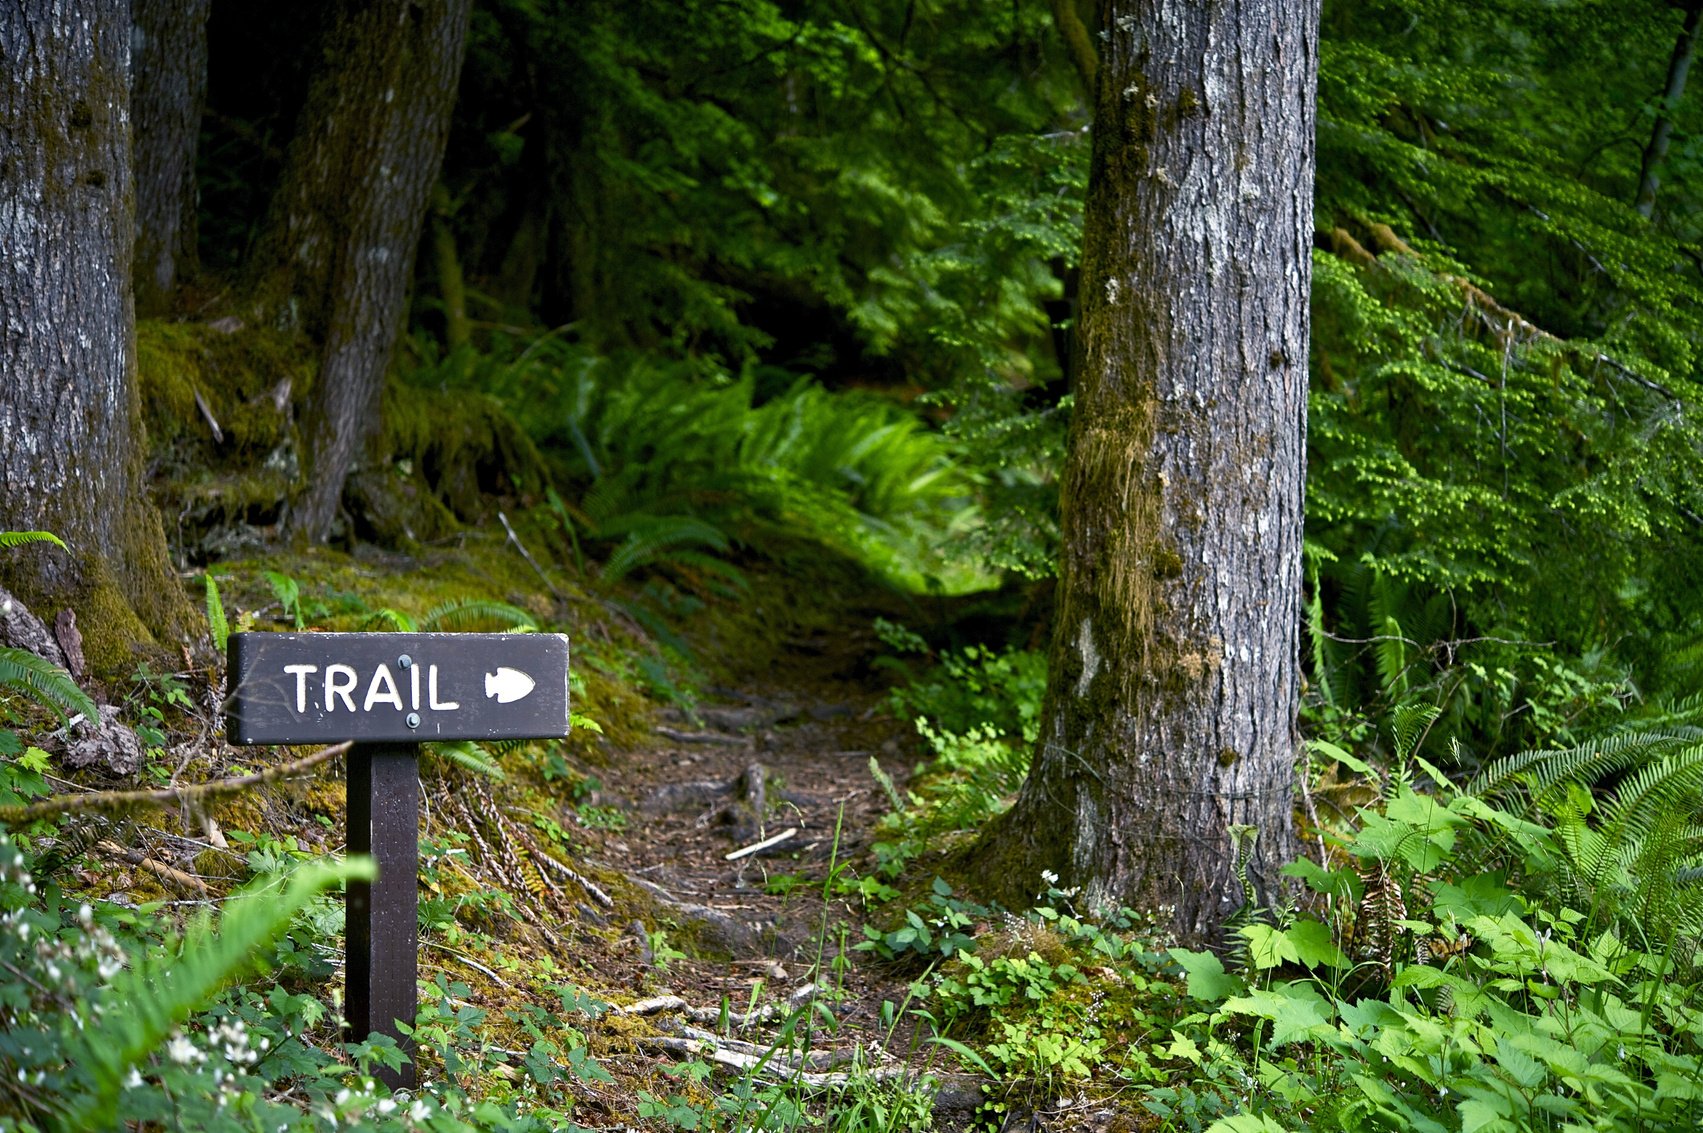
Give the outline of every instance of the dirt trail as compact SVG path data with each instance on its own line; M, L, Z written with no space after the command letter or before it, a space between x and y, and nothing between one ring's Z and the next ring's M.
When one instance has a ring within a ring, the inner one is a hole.
M868 766L874 756L890 774L904 775L910 732L881 709L884 691L865 665L874 643L866 634L848 633L789 642L767 672L744 682L737 689L715 688L691 712L664 712L648 750L627 755L602 774L605 794L629 808L628 828L608 844L626 874L653 890L665 910L684 906L687 951L727 954L754 971L770 960L803 973L822 921L824 880L835 863L859 857L887 803ZM681 983L715 962L672 961ZM727 856L790 831L794 834L730 862Z
M717 1029L707 1012L741 1014L755 1002L799 1006L819 983L833 1020L812 1068L834 1068L834 1055L860 1046L873 1065L897 1072L901 1059L950 1079L937 1103L974 1105L980 1096L957 1079L937 1046L916 1051L903 1010L907 981L868 963L835 964L835 958L860 939L860 913L840 897L824 897L824 884L837 863L866 869L872 830L889 805L868 767L872 756L902 784L914 757L914 733L883 709L884 688L866 664L878 647L867 629L789 642L766 673L708 694L692 713L665 713L649 750L624 757L602 774L604 802L628 807L628 826L604 845L621 870L657 898L657 923L627 925L640 965L633 971L634 992L656 1003L659 1029L698 1036ZM773 1036L772 1027L731 1030L734 1041L723 1047L737 1058L742 1038L761 1050ZM650 933L664 929L663 946L694 954L684 958L657 954ZM729 861L727 855L790 831L778 844ZM884 1000L897 1007L898 1027L881 1015Z

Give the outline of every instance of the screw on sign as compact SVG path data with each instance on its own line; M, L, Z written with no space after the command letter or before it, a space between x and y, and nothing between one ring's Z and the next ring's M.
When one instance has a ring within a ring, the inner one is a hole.
M417 1010L418 743L433 741L556 738L568 735L568 638L557 634L239 633L229 637L226 724L229 743L240 745L357 741L348 754L348 852L373 856L379 869L375 882L349 883L345 1006L351 1033L360 1040L375 1032L394 1038L408 1058L400 1072L380 1072L393 1089L415 1085L412 1045L400 1032L397 1021L412 1026Z

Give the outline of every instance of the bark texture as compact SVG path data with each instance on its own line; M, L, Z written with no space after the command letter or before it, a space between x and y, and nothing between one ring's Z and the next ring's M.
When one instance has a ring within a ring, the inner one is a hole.
M177 280L194 276L198 264L196 217L197 196L196 155L207 86L207 21L211 0L132 0L132 141L136 194L135 296L138 309L146 315L167 311Z
M1294 844L1291 798L1295 767L1318 5L1315 0L1246 0L1233 6L1184 0L1118 0L1105 5L1083 263L1080 372L1063 497L1063 541L1059 597L1042 730L1030 777L1013 808L981 844L981 864L1012 898L1034 896L1044 867L1085 888L1090 901L1164 910L1185 938L1206 939L1244 902L1230 827L1258 827L1250 878L1264 901L1277 889L1276 869Z
M129 0L3 0L0 11L0 222L0 529L48 529L65 539L70 554L40 543L0 555L0 580L49 619L65 608L76 608L86 629L90 665L98 672L119 667L128 659L130 641L151 631L169 641L190 625L190 608L169 562L161 522L145 493L142 426L136 381L131 293L132 218L128 72Z
M303 430L308 483L289 520L292 531L313 540L325 539L338 509L344 483L377 424L383 383L402 319L420 233L443 154L469 23L470 0L346 0L336 6L323 64L310 89L257 255L257 291L265 307L302 327L322 345L320 374L308 402Z

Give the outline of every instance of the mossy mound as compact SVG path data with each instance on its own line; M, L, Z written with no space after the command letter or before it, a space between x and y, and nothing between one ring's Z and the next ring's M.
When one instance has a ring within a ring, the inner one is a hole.
M291 498L301 489L299 422L317 367L316 349L302 337L228 318L205 323L146 320L138 322L138 371L149 438L152 485L167 518L168 535L179 563L203 563L257 554L275 541ZM410 548L495 519L496 512L542 501L549 476L534 444L494 399L478 394L406 387L392 380L384 397L382 430L346 486L337 534L341 542L368 541L390 548Z
M386 390L383 405L383 430L367 463L352 476L343 500L355 527L350 534L389 546L403 546L444 537L464 525L482 526L495 521L498 511L510 512L542 502L549 480L545 462L531 440L495 398L478 393L429 389L392 383Z

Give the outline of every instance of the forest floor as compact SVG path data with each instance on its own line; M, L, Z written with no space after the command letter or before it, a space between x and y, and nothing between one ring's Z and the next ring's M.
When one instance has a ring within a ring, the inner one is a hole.
M672 627L692 658L658 670L659 647L612 596L558 589L555 617L568 616L573 668L589 685L574 703L605 731L492 755L506 772L500 780L441 757L422 759L420 1082L560 1106L571 1097L575 1122L592 1128L741 1128L795 1124L776 1115L757 1123L738 1107L788 1108L829 1120L842 1105L891 1104L917 1118L894 1126L939 1128L967 1127L983 1091L914 1015L923 962L897 967L856 948L868 923L890 930L908 902L867 900L867 889L928 893L933 875L917 864L901 879L878 875L878 827L924 753L914 728L892 709L875 618L932 625L948 608L921 606L817 552L747 565L750 588L742 598L707 598L707 610ZM287 556L221 566L228 599L264 627L292 628L261 580L277 571L299 579L310 629L362 629L380 607L415 609L482 592L541 612L551 601L497 543L484 551ZM338 850L345 822L341 767L221 805L216 820L246 837L217 852L188 829L138 834L139 851L224 890L242 875L216 876L271 845L298 857ZM574 1043L607 1074L572 1072L547 1085L529 1080L530 1017L570 1028L554 1040L566 1055ZM120 887L146 899L156 894L141 871L107 870L86 877L96 897ZM229 774L236 751L217 744L204 717L195 746L212 744L206 776ZM270 977L328 1000L337 987L285 971ZM316 935L312 948L336 963L336 939Z
M417 1059L422 1087L571 1110L577 1124L595 1128L786 1128L813 1114L831 1129L868 1127L833 1120L846 1106L888 1107L873 1124L888 1129L967 1128L990 1086L931 1038L923 956L899 966L857 948L870 924L888 931L933 890L927 855L896 878L881 872L881 826L925 752L912 725L893 709L876 617L944 626L949 604L924 609L853 571L813 558L752 566L750 597L720 600L676 630L697 661L657 670L658 647L610 596L575 596L555 613L592 610L573 630L573 668L589 685L577 702L604 730L491 754L505 773L484 773L441 755L421 759L420 885L422 1016ZM76 875L80 894L134 908L139 900L187 916L244 881L341 848L346 821L341 761L222 800L205 815L161 811L105 835L126 844ZM285 628L306 609L309 629L348 630L370 626L375 609L430 607L448 596L485 593L540 610L550 602L501 565L460 550L423 555L285 556L220 567L229 601L259 628ZM342 956L333 894L305 921L299 916L281 960L254 980L335 1004ZM240 774L258 753L220 743L216 683L184 700L187 730L163 752L188 782ZM302 583L295 607L269 602L264 580L284 572ZM338 1058L332 1014L300 1039ZM534 1064L541 1025L564 1065L542 1075ZM170 708L156 686L145 703Z

